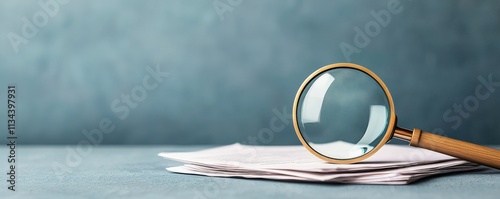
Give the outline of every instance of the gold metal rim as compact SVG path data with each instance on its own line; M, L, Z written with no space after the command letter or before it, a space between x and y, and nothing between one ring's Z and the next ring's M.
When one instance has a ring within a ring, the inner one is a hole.
M319 158L328 162L332 163L336 163L347 164L359 162L371 156L375 153L386 143L391 139L394 131L395 126L396 118L393 100L391 95L387 87L379 77L374 73L368 69L360 65L355 64L351 63L335 63L323 67L317 70L307 77L300 87L296 95L294 100L292 116L294 128L297 135L303 146L307 148L307 150ZM351 159L340 160L331 158L323 155L314 150L310 146L305 140L300 132L297 119L297 113L298 103L303 91L313 78L322 73L326 71L335 68L347 68L356 69L361 71L367 74L373 78L381 87L384 91L387 97L388 102L390 107L390 118L388 126L384 136L380 142L369 152L359 157Z

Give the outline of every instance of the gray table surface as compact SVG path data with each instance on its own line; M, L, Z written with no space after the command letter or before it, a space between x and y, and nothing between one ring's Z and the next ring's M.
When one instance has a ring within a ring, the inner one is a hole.
M207 146L95 146L88 155L82 156L81 163L68 168L68 175L56 175L52 166L59 163L66 164L66 155L71 154L65 146L26 146L20 145L17 150L18 172L15 192L8 191L5 174L7 161L5 157L0 164L2 168L0 198L140 198L291 198L420 198L448 198L452 199L465 198L500 198L500 171L491 169L486 171L444 175L424 179L413 184L393 186L381 185L355 185L306 183L234 178L219 178L171 173L165 170L166 167L180 165L176 162L167 160L157 156L158 152L169 151L189 151L207 148ZM5 147L0 147L1 156L7 156ZM75 145L68 148L75 149Z

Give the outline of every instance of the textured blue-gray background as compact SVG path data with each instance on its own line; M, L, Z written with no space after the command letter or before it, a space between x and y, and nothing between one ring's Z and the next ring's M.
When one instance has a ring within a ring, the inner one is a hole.
M48 20L26 44L21 44L17 54L7 35L12 32L21 36L24 16L31 21L34 14L44 10L36 1L22 1L6 0L0 4L0 105L0 130L6 132L6 88L9 83L17 84L17 117L19 144L75 144L87 138L80 131L98 128L100 119L109 118L117 129L104 136L102 144L224 144L246 141L267 126L275 115L273 109L290 112L295 92L305 78L317 68L332 63L348 61L338 45L343 42L354 45L355 27L363 28L374 19L369 11L387 10L387 0L373 1L309 1L291 0L285 1L247 0L238 5L223 0L107 1L85 1L73 0L59 7L58 12ZM494 81L500 81L500 1L409 1L401 0L401 13L392 15L390 23L371 39L369 44L351 56L351 61L368 67L383 79L393 94L400 126L438 132L447 136L483 144L500 144L500 86L475 108L456 130L451 128L452 122L443 121L443 114L475 93L475 89L480 83L477 78L491 74ZM110 108L113 101L132 91L134 87L142 85L142 80L148 73L145 67L158 65L169 74L157 88L147 92L147 97L123 120ZM277 132L268 144L298 144L292 125L288 124L285 129ZM219 16L213 2L230 10Z

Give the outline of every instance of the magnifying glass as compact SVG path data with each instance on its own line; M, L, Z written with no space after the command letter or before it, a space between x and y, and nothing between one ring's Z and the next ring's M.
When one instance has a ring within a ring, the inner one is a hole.
M422 131L417 128L409 130L395 126L397 121L392 97L387 87L378 76L368 69L362 66L350 63L337 63L322 67L310 75L299 88L294 101L293 110L293 124L298 137L303 145L314 155L328 162L346 164L359 162L371 156L393 137L407 141L413 146L431 150L472 162L500 169L500 150L449 138Z

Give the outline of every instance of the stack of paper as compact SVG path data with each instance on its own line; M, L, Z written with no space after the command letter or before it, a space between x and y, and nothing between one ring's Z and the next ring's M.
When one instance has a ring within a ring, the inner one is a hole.
M312 155L302 146L252 146L237 144L225 146L193 152L160 153L159 156L185 163L183 166L167 168L171 172L202 175L208 176L227 177L260 178L264 179L321 182L351 183L362 184L407 184L428 176L452 172L476 170L482 168L475 164L438 153L422 149L407 146L391 145L385 145L375 154L361 163L351 164L334 164L328 163Z

